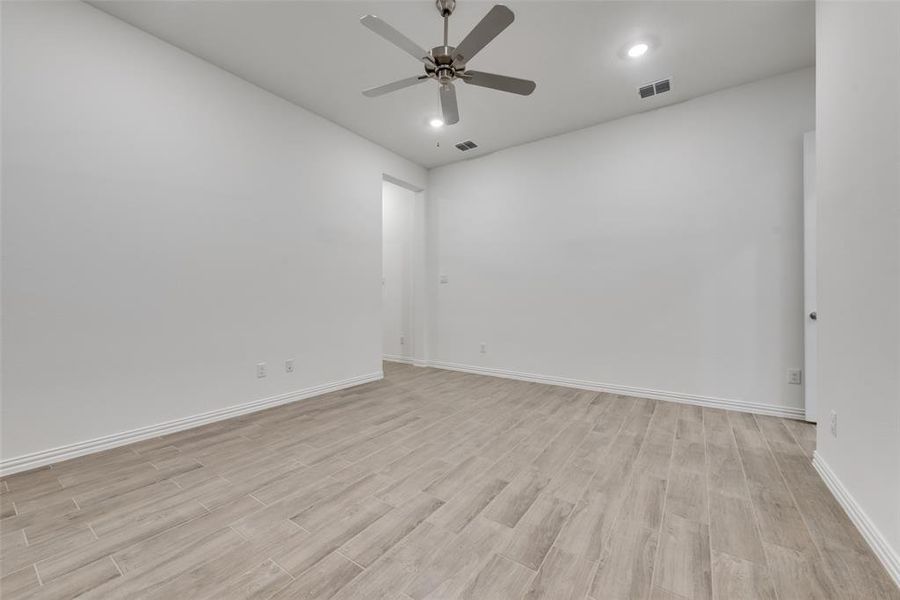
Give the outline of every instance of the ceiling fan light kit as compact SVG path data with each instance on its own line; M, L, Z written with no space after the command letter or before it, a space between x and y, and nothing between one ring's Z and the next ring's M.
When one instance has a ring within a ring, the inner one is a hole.
M363 25L423 63L425 73L363 91L366 97L375 97L414 85L430 79L439 83L439 92L444 124L449 125L459 122L457 97L454 82L460 80L468 84L523 95L530 95L537 85L533 81L490 73L468 70L468 62L514 21L514 13L504 5L495 5L456 47L448 45L448 34L449 18L456 7L456 0L435 0L436 7L443 20L443 44L427 51L375 15L367 15L359 19Z

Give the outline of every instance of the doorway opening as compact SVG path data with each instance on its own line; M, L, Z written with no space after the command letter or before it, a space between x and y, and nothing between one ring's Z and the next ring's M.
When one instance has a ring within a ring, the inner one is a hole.
M413 269L416 192L389 181L382 181L382 350L384 360L412 363L414 356L413 345L414 313L413 309L414 289Z

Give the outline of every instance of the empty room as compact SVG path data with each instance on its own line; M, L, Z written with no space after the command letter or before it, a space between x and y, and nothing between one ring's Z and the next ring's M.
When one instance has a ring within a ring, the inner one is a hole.
M2 112L0 211L0 599L597 600L900 600L900 1L575 0L0 0Z

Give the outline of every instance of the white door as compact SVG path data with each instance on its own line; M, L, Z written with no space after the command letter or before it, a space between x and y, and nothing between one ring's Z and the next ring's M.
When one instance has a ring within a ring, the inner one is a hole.
M803 165L804 173L804 342L804 360L803 393L806 421L817 422L817 365L817 331L816 258L816 231L817 209L815 190L815 131L804 133L803 147L804 155Z

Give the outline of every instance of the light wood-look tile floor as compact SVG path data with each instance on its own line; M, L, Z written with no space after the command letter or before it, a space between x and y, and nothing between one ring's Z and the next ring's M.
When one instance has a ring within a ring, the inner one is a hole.
M3 598L266 598L431 600L436 599L719 599L900 598L900 594L810 465L815 436L811 425L780 419L387 363L385 380L16 475L0 481L2 517L0 588Z

